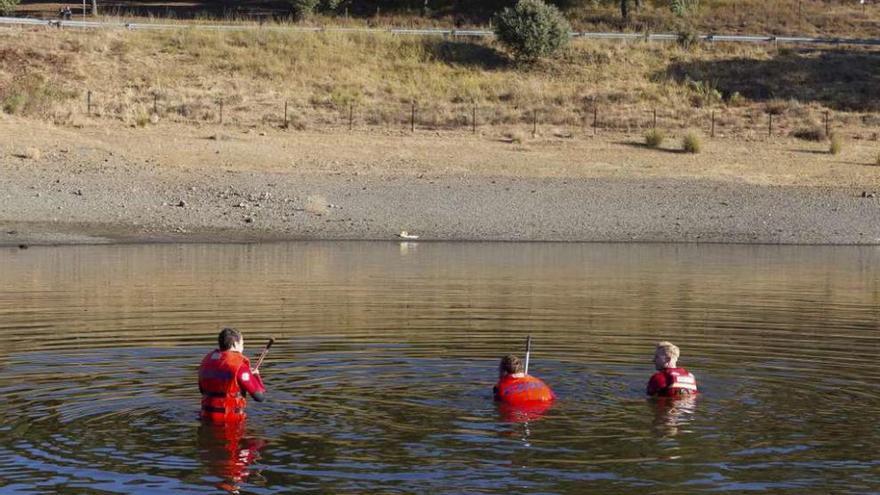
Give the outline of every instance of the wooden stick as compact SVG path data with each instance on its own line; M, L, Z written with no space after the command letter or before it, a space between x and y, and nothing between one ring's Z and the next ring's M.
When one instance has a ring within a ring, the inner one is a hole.
M271 347L274 343L275 339L274 338L270 338L264 349L258 358L256 366L251 370L257 371L263 362Z

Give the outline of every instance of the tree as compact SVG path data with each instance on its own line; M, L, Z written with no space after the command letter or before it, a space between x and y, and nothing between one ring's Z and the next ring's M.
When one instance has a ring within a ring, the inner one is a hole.
M495 34L499 41L512 52L517 59L524 60L531 60L551 55L568 43L570 35L570 25L558 9L554 6L545 4L542 0L519 0L514 7L505 9L494 16Z
M0 0L0 14L6 15L12 13L19 2L19 0Z

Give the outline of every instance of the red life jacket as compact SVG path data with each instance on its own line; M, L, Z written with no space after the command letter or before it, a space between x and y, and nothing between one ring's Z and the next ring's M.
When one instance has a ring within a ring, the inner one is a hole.
M667 386L658 393L659 396L669 397L673 397L681 395L686 395L697 394L698 392L695 376L683 368L675 368L673 369L667 369L661 372L666 376Z
M202 361L199 371L199 386L203 396L201 404L201 417L216 422L223 422L238 421L245 418L246 399L237 379L241 367L246 366L246 371L250 371L249 359L238 352L216 350L206 355Z
M544 402L553 401L556 397L552 390L541 380L535 377L528 375L518 378L516 378L511 375L507 375L501 379L495 387L495 399L508 404L524 404L534 402Z

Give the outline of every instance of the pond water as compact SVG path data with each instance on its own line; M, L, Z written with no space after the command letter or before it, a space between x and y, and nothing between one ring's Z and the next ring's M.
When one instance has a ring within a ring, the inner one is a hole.
M0 422L0 491L4 493L254 493L699 493L703 492L860 493L880 491L880 248L826 247L472 243L317 243L254 245L149 245L0 249L0 392L7 408ZM256 355L269 335L278 339L262 369L271 400L248 405L249 417L243 428L214 429L198 422L197 365L225 324L245 332L247 354ZM521 350L526 335L534 336L530 371L552 385L560 398L550 410L525 422L498 409L490 396L500 356ZM644 399L644 387L652 371L653 343L667 338L682 347L681 364L696 374L703 392L695 401L666 404Z

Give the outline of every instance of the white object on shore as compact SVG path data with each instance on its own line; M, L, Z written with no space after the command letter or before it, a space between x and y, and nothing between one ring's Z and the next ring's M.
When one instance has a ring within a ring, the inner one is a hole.
M407 231L403 230L397 236L403 239L410 239L415 240L413 239L417 239L420 237L417 235L409 234Z

